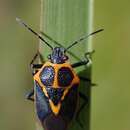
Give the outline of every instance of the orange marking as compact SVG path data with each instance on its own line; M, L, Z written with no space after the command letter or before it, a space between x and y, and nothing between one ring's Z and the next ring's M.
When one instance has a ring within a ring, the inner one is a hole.
M49 102L52 110L55 115L58 115L59 111L61 107L61 103L58 103L58 105L54 105L52 101L49 99Z
M39 84L43 91L46 97L49 97L47 92L46 89L46 88L41 81L40 76L41 71L42 71L45 66L52 66L54 69L55 73L53 85L49 87L56 88L62 88L60 87L59 87L58 82L58 78L57 80L58 74L58 70L63 67L68 67L72 72L74 76L74 77L70 85L63 88L65 89L62 98L61 96L61 101L63 101L65 97L71 88L74 84L79 84L80 81L79 78L74 71L70 64L66 62L67 63L59 64L54 64L50 62L46 62L42 67L34 76L34 80L36 80ZM58 105L54 105L54 102L53 104L52 100L49 99L49 102L51 109L56 116L59 112L61 107L61 103L58 103Z
M58 70L57 65L55 66L53 66L55 71L54 81L53 84L53 88L58 88L58 82L57 78L58 74Z
M67 88L66 88L64 92L62 97L61 98L62 102L63 101L70 88L71 87Z
M38 82L42 89L46 97L50 97L48 95L45 87L42 83L39 76L40 72L39 70L34 76L34 80L36 80Z

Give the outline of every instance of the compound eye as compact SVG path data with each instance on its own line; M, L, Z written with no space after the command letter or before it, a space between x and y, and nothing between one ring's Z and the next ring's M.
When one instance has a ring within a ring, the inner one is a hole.
M73 75L73 74L69 68L67 67L63 67L59 69L58 74L58 82L59 86L64 87L66 87L70 85L72 81L74 76Z
M40 74L40 78L42 83L46 86L52 86L54 81L54 74L55 76L54 68L51 66L46 66L46 68L45 66Z

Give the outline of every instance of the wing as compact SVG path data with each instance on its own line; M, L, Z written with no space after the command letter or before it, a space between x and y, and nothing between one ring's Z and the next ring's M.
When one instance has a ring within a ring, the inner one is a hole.
M37 82L35 80L35 90L34 88L35 94L35 99L36 111L38 118L40 121L45 130L65 130L67 129L67 125L65 121L63 119L61 115L59 115L55 116L51 110L48 99L43 92L41 88Z
M35 86L34 88L35 98L36 112L37 115L42 124L43 124L44 120L48 114L49 115L51 113L51 109L50 108L48 99L45 95L40 86L37 82L37 81L34 82Z
M78 85L76 84L74 85L73 85L71 89L69 91L62 103L60 114L65 121L69 123L71 122L71 121L74 117L75 116L78 103Z

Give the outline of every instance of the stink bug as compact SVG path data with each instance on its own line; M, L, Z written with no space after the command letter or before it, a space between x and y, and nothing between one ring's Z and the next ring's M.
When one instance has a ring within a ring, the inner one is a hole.
M36 112L37 115L39 120L40 120L41 124L45 130L67 130L68 126L74 117L78 117L80 111L84 108L85 104L81 106L77 111L77 107L78 99L79 97L83 98L87 103L87 98L85 95L78 91L78 87L80 82L80 78L82 80L87 80L87 79L83 77L79 77L74 70L74 68L81 66L87 65L89 62L89 58L86 57L86 60L80 61L71 65L68 61L68 57L66 54L67 51L75 45L77 44L88 37L99 32L103 31L103 29L98 30L86 36L84 36L79 39L75 41L66 48L62 47L63 46L53 48L50 44L37 33L34 31L26 24L21 20L17 18L16 20L34 34L46 44L52 51L52 52L48 57L48 61L45 62L41 64L34 64L35 59L36 59L39 54L39 53L36 54L30 64L31 67L34 80L34 87L27 95L27 99L31 100L35 102ZM91 53L85 53L85 55L89 55ZM34 98L31 97L34 95Z

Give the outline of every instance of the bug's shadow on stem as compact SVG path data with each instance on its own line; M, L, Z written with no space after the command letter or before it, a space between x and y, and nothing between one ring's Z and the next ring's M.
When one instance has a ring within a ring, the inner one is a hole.
M91 101L90 103L91 99L91 86L92 88L91 84L92 86L91 79L91 65L88 69L88 67L78 73L78 75L84 77L88 79L90 79L90 81L82 81L81 79L79 87L79 91L85 95L87 97L88 101L86 104L86 105L82 110L80 113L79 118L81 124L82 122L82 128L80 125L78 121L74 120L72 124L73 124L72 127L72 129L77 130L90 130L90 121L91 105ZM80 98L79 99L79 106L81 106L84 102L84 100ZM71 128L69 129L71 130Z

